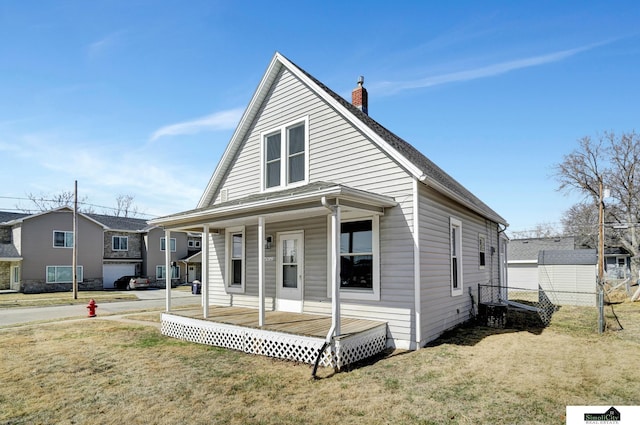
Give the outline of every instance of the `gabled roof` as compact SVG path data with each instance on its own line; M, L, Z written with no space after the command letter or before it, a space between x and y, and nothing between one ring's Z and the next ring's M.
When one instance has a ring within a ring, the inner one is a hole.
M23 213L19 213L0 211L0 224L3 224L11 222L15 220L18 220L30 214Z
M147 220L143 219L128 217L121 217L96 214L85 214L87 215L110 230L129 231L144 231L148 227Z
M53 213L62 212L72 213L73 209L70 207L65 205L50 210L38 212L33 214L24 214L20 217L17 217L12 220L3 224L13 225L14 224L21 223L26 220L32 219L37 217ZM79 216L82 216L88 220L93 222L99 226L104 228L105 226L88 215L83 213L78 213Z
M557 237L555 238L539 238L517 239L512 239L507 246L507 257L509 262L530 260L534 262L538 260L538 255L541 250L575 250L575 244L574 237Z
M144 231L149 227L147 221L148 220L128 217L120 217L89 213L80 213L77 215L82 216L98 225L104 229L126 231ZM64 211L69 213L74 211L71 207L66 206L62 206L51 210L31 214L23 213L16 213L0 211L0 224L9 225L17 224L29 219L52 213Z
M308 73L280 54L276 52L236 129L198 204L198 209L211 205L228 168L232 165L235 157L261 108L264 100L268 97L272 85L283 68L291 72L346 119L361 131L410 173L415 178L488 219L506 225L506 220L499 215L411 145L384 127L342 98Z

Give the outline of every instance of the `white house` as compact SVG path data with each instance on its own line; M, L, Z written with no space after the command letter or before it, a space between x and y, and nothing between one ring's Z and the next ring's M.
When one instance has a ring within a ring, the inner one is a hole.
M215 321L212 311L221 306L249 309L263 331L269 324L269 312L290 312L331 319L326 338L330 345L341 339L348 319L360 319L383 323L383 345L414 350L470 318L478 283L500 284L506 272L505 220L420 152L367 115L368 97L361 78L349 103L285 57L276 52L241 119L196 208L149 222L164 228L168 236L173 230L203 233L202 270L203 299L202 320ZM163 315L164 332L181 338L199 324ZM438 146L432 149L450 149L453 155L464 155L453 147Z

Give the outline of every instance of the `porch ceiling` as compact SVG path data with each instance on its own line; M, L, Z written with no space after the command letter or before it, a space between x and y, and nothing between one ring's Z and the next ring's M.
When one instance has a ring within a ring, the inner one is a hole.
M392 197L364 191L333 183L318 182L292 189L270 192L265 192L205 208L196 209L152 220L149 224L163 227L166 229L199 232L206 224L211 228L223 228L232 226L252 224L256 223L257 217L264 217L267 222L274 222L303 219L314 216L328 215L330 211L321 204L323 198L332 205L339 204L342 208L342 212L346 215L364 212L372 214L384 214L384 209L398 205Z

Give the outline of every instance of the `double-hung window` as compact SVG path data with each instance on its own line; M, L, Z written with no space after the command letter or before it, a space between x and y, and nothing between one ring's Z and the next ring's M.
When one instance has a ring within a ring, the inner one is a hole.
M176 250L176 239L174 238L170 238L170 250L171 252L175 252ZM164 237L162 237L160 241L160 249L161 251L165 251L166 249L166 238Z
M479 266L480 268L484 268L486 264L486 236L481 234L480 233L478 242L479 244Z
M450 268L451 275L451 292L452 296L462 295L463 291L462 258L462 224L460 220L450 217L450 258L451 270Z
M308 119L305 118L262 134L262 167L263 189L267 190L287 187L291 185L304 184L308 179Z
M127 251L128 249L128 237L126 236L113 236L112 239L112 250L115 251Z
M226 271L225 275L226 279L226 288L228 293L244 293L245 289L245 230L243 226L226 229Z
M53 247L71 248L73 247L74 239L74 233L71 231L53 231Z
M156 266L156 279L158 280L162 280L166 279L166 267L163 265L160 265ZM175 265L177 266L171 266L171 278L174 279L179 279L180 277L180 271L179 266Z

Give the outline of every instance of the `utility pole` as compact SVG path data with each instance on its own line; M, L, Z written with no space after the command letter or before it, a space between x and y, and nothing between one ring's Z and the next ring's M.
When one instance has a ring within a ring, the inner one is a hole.
M604 278L603 280L604 272L604 209L603 186L602 177L599 177L599 213L598 246L598 272L597 293L597 303L599 312L598 327L598 333L602 334L605 326L604 315Z
M78 298L78 292L77 269L77 255L78 233L78 226L77 215L78 207L77 184L77 179L74 184L74 200L73 223L73 229L72 268L72 280L73 298L76 299Z
M599 179L599 219L598 226L599 224L598 233L598 284L601 285L604 283L603 277L604 275L604 209L603 188L603 184L601 176Z

